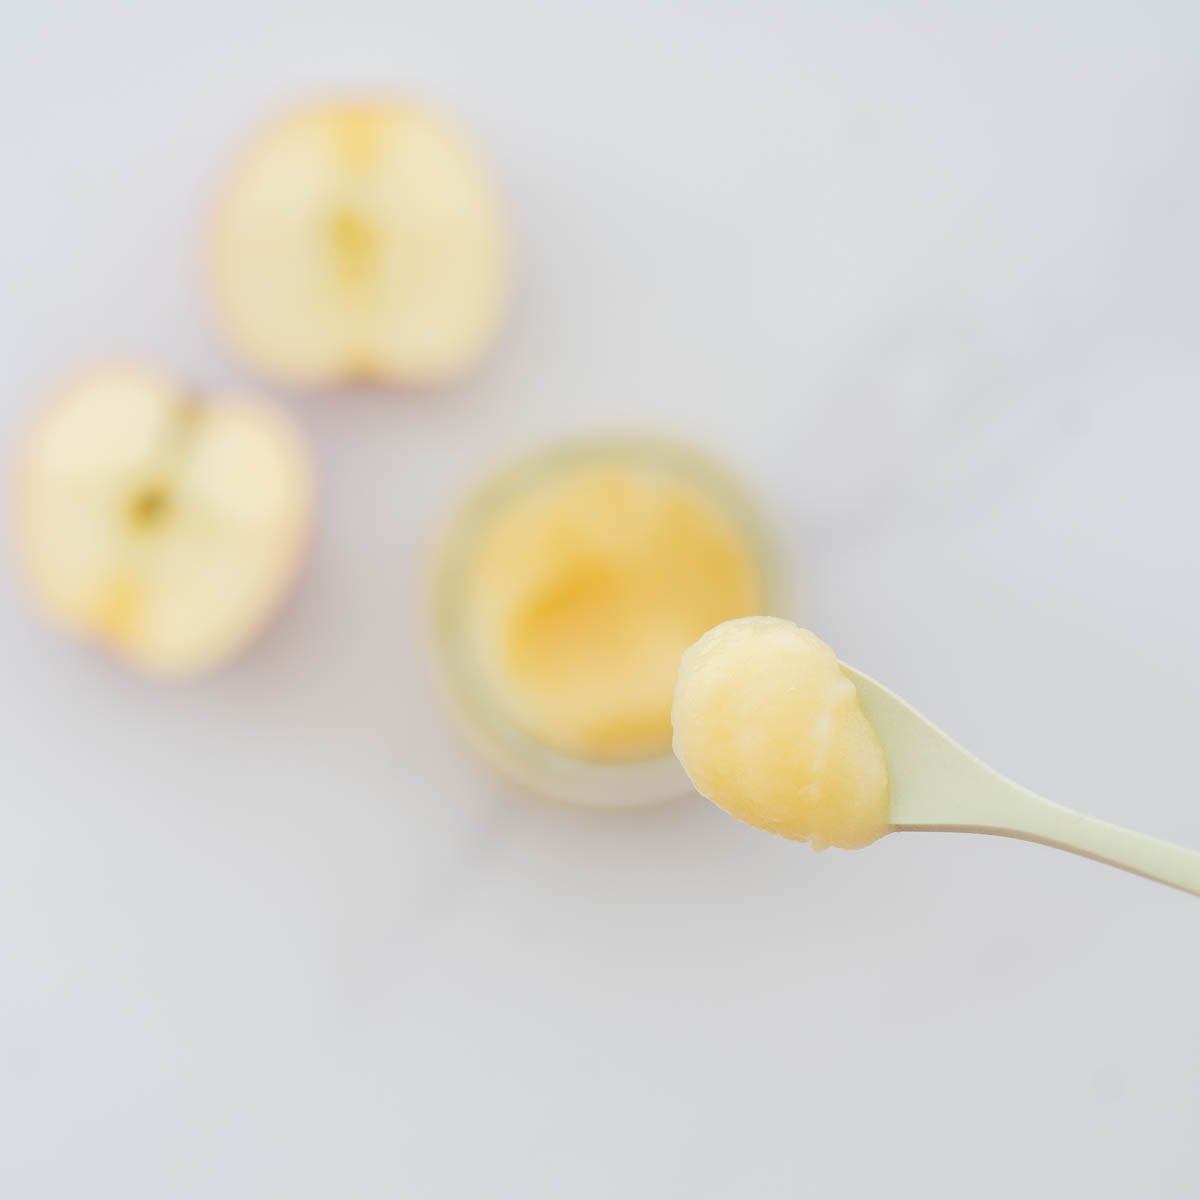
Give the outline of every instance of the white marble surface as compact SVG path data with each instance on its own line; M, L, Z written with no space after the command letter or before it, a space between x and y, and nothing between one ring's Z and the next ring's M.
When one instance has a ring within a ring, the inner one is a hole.
M0 432L7 447L34 398L64 368L113 349L151 354L206 383L244 379L205 319L196 255L206 195L225 156L255 119L290 99L347 84L396 86L438 98L482 134L511 199L523 263L517 316L502 350L471 386L440 396L287 397L318 447L326 500L311 570L281 625L237 667L193 688L157 689L42 631L7 572L0 583L5 784L0 812L0 1194L18 1200L514 1198L1194 1197L1200 1189L1200 908L1188 897L1046 849L991 839L896 836L859 855L820 855L750 832L697 801L636 813L561 811L513 797L468 758L430 696L417 603L421 555L438 511L487 456L557 430L642 425L689 434L759 476L797 566L805 617L853 662L889 682L993 763L1055 799L1200 846L1200 664L1197 441L1200 437L1200 16L1190 3L794 3L274 2L11 3L0 48L4 377Z

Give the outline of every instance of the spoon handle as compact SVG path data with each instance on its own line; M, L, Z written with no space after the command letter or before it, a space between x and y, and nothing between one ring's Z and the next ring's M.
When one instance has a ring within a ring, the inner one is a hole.
M865 712L878 733L887 754L892 790L892 823L895 830L973 832L1013 837L1068 850L1200 896L1200 853L1087 816L1051 802L1010 781L974 757L891 692L852 669L844 668L856 685Z

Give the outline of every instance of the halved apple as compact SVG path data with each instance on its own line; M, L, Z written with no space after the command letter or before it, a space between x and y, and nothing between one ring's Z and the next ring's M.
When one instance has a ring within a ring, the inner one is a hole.
M491 343L502 314L509 276L509 241L489 176L471 144L452 126L426 109L402 103L342 103L304 107L269 127L244 154L219 204L211 253L217 305L232 341L259 370L274 378L303 385L369 382L387 385L436 384L468 370Z
M293 423L271 404L233 395L200 400L186 394L172 378L141 365L96 368L70 382L33 421L18 462L16 536L21 563L35 599L54 622L73 634L102 643L133 664L152 673L182 675L209 669L243 648L278 606L295 577L310 527L314 490L307 446Z

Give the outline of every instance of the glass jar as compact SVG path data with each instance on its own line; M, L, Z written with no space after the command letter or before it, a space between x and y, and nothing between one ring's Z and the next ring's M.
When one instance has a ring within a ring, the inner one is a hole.
M736 478L700 451L661 438L608 435L569 439L519 456L478 485L453 516L438 549L433 574L432 619L436 668L443 689L470 742L504 776L539 795L567 802L595 806L620 807L653 803L688 793L690 785L670 749L652 756L621 761L576 757L544 744L516 723L477 659L468 631L474 558L491 521L532 487L592 467L626 467L675 480L696 490L734 523L758 570L764 612L779 614L784 599L776 551L757 507Z

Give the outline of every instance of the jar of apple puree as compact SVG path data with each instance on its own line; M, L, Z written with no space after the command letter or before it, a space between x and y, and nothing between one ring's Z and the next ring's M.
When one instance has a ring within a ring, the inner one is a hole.
M779 612L783 603L777 557L757 508L737 481L705 455L668 441L630 435L571 439L524 455L494 473L472 492L450 521L434 561L432 618L437 669L445 691L470 740L500 772L535 793L568 802L604 806L642 805L684 794L689 785L671 750L670 708L680 656L706 629L733 617Z

